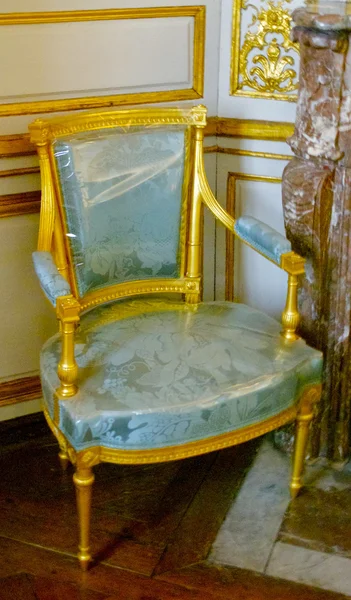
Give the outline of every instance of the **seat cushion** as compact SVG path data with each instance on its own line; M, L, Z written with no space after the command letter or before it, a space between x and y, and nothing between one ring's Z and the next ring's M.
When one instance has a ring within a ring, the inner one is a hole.
M76 337L76 359L79 366L79 390L73 398L58 401L59 427L74 448L79 450L98 445L121 449L153 449L190 442L239 429L275 416L295 402L304 385L321 382L322 354L307 346L303 340L288 343L280 334L281 324L262 313L244 305L225 302L213 302L192 306L178 302L150 299L135 299L97 308L83 316ZM50 415L54 417L54 396L59 384L57 368L61 350L60 337L58 333L45 344L41 357L41 371L45 405Z

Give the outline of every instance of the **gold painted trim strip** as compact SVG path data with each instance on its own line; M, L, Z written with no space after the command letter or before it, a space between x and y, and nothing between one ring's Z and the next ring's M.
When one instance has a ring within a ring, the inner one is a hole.
M18 176L22 176L27 175L36 174L40 173L40 168L36 166L34 167L30 167L13 169L5 170L0 170L0 178L13 177Z
M203 6L195 6L182 6L134 8L81 10L65 11L31 12L0 13L0 26L13 25L23 25L74 22L95 21L141 19L156 18L166 18L175 16L179 17L186 16L196 16L199 12L203 12Z
M201 440L184 444L148 450L123 450L98 447L93 447L76 453L44 408L44 414L50 428L53 433L59 441L64 441L68 448L70 459L86 467L91 467L101 462L120 464L148 464L165 462L187 458L227 448L258 437L290 422L296 418L297 410L297 404L279 414L264 421L233 432L227 433Z
M39 399L42 395L41 385L39 376L32 376L28 377L24 377L0 383L0 407L19 403L35 399Z
M0 105L0 117L44 113L91 109L108 107L171 102L179 102L197 99L201 97L195 89L185 89L179 90L155 92L144 92L140 93L85 97L69 99L16 103Z
M233 0L232 21L231 51L230 70L230 95L232 96L236 94L237 88L237 84L239 77L240 44L241 30L241 7L242 5L241 0Z
M28 155L34 155L36 152L35 146L30 142L29 135L27 132L26 134L22 134L8 135L0 136L0 158L6 158L23 156Z
M229 214L235 219L236 197L236 185L237 181L250 181L280 184L282 180L278 177L229 172L227 180L227 186L226 209ZM225 299L228 301L234 301L234 237L231 232L227 231L226 234L226 246L225 269Z
M214 145L212 146L204 147L203 149L205 154L210 153L214 153L219 152L220 149L219 149L218 145Z
M178 102L202 98L204 86L205 19L205 6L189 6L153 7L144 8L73 11L60 11L17 13L0 13L0 26L13 25L23 25L71 22L136 19L165 18L194 17L193 66L193 75L192 88L177 90L159 91L71 98L0 104L0 117L97 108L137 104L145 104L161 102Z
M242 149L232 148L228 148L217 146L217 152L221 154L233 155L238 156L245 156L258 158L262 158L288 161L294 157L290 155L271 153L267 152L253 151ZM210 151L215 151L214 149Z
M206 126L204 130L204 135L207 136L215 136L217 135L218 117L216 116L214 117L207 117L207 122Z
M0 196L0 218L7 217L38 213L40 212L41 195L41 191L36 191L32 192L28 192L5 195Z
M269 121L224 118L218 118L217 125L217 136L222 137L233 137L251 139L274 141L284 141L294 133L294 123Z

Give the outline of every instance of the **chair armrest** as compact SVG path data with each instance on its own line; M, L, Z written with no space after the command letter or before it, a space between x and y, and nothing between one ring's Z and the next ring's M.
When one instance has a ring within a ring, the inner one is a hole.
M291 252L291 243L282 235L269 226L255 218L250 216L242 216L235 221L234 228L235 234L243 241L252 247L264 256L280 267L282 255Z
M56 306L57 297L70 295L71 293L70 285L59 272L54 262L50 252L42 251L37 251L32 254L35 272L39 279L41 287L43 290L46 296L54 307Z

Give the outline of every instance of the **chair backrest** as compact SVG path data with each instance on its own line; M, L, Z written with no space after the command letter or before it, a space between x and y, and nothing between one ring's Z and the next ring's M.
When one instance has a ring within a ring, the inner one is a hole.
M109 290L114 296L154 291L155 286L164 291L187 291L170 284L186 278L186 248L194 175L194 160L195 128L204 127L206 112L203 107L197 107L186 111L173 109L141 109L100 113L84 113L78 116L36 121L30 127L32 140L37 143L41 157L43 200L42 228L48 231L48 222L58 221L52 228L53 242L50 249L63 246L70 282L75 295L79 298L92 297L105 302ZM55 216L49 216L47 205L51 203ZM52 202L48 193L45 201L45 189L52 190Z

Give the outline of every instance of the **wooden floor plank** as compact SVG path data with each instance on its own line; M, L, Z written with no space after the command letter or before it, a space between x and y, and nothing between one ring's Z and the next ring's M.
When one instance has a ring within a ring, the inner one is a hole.
M16 575L5 578L0 578L0 600L8 600L11 598L14 600L38 600L33 589L30 577L25 573L21 573Z
M169 542L173 537L198 492L202 487L210 493L212 488L205 481L216 478L216 470L221 469L221 463L215 468L218 452L181 461L156 465L134 466L100 465L95 469L96 477L93 493L91 539L93 554L100 560L105 560L118 567L133 570L146 575L152 574ZM37 440L37 445L30 444L25 446L15 439L9 427L8 438L9 443L0 452L0 471L2 475L0 495L0 535L67 553L75 554L77 545L77 524L74 487L72 481L73 469L62 472L57 457L57 445L45 435ZM212 528L212 537L225 515L228 506L217 501L215 519ZM199 515L192 511L195 529ZM202 501L206 507L206 502L206 491L201 494ZM189 528L189 517L184 521Z
M331 600L346 600L346 596L336 593L256 573L252 571L230 567L202 563L194 566L164 574L156 578L193 590L205 590L209 594L224 600Z
M0 578L4 569L8 577L10 571L14 574L25 572L36 577L47 578L51 580L52 589L56 589L57 584L69 584L77 586L81 590L90 590L120 600L161 600L165 599L174 600L182 599L191 600L213 600L213 596L208 596L201 591L183 588L175 584L156 580L151 578L104 564L99 564L86 573L82 573L77 560L72 557L0 537L0 556L6 557L6 565L0 564Z
M180 568L203 560L207 557L222 522L232 503L234 497L240 487L242 480L256 455L261 440L254 440L248 443L221 451L217 456L207 477L174 534L154 572L156 574Z

